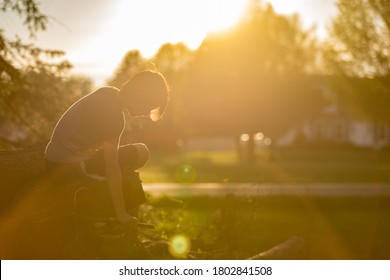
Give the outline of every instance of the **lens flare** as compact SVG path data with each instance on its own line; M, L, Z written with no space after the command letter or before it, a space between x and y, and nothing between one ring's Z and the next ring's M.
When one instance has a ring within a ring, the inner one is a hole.
M268 146L272 144L272 139L270 138L265 138L264 140L264 144Z
M254 135L254 139L257 141L260 141L264 139L264 134L260 132L259 132Z
M176 235L174 235L170 240L168 248L169 252L173 257L178 258L182 258L182 259L187 257L190 250L191 244L191 243L188 237L184 235L180 234Z
M242 134L240 135L240 139L242 142L246 142L249 141L250 137L250 135L248 134Z
M178 182L185 183L191 183L195 181L197 176L195 168L193 166L186 164L179 166L176 170L176 179Z

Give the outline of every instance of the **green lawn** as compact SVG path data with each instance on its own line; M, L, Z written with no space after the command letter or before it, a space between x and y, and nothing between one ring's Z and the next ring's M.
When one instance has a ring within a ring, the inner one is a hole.
M186 235L191 242L191 252L185 258L208 259L244 259L277 245L294 235L303 237L309 249L306 259L390 259L390 197L358 197L340 198L280 197L276 196L263 198L238 198L228 201L224 198L196 197L176 199L168 198L151 198L151 205L144 215L144 219L155 223L158 227L153 237L168 240L176 234Z
M142 221L152 223L156 226L156 230L140 229L138 234L144 247L135 247L130 234L119 238L98 238L95 234L98 228L88 227L91 231L75 231L77 227L73 220L50 219L32 223L28 221L10 219L1 232L4 238L0 252L3 259L133 259L173 259L177 258L192 259L245 259L267 250L283 242L293 236L298 236L305 241L307 252L303 255L290 256L300 259L324 259L328 260L355 259L369 260L390 259L390 197L287 197L279 196L257 197L220 197L195 196L182 198L162 197L149 197L149 203L143 206L140 217ZM177 252L170 250L175 243ZM149 254L145 255L142 248L146 248Z
M390 151L379 151L352 149L306 149L299 148L270 151L266 150L258 151L256 155L256 162L251 164L240 161L235 151L214 151L182 152L168 154L157 153L152 155L150 162L141 171L143 181L147 183L152 182L239 182L257 183L268 182L282 182L286 183L297 182L354 182L358 183L369 182L390 182Z
M258 198L240 198L235 201L234 207L227 207L222 198L202 197L151 199L151 207L144 217L157 224L156 238L170 239L175 234L183 234L191 240L191 253L186 257L200 259L244 259L277 245L294 235L303 237L309 249L307 259L390 259L390 197L292 197L271 196ZM390 183L390 152L346 148L332 149L328 148L310 149L297 148L271 151L267 150L257 151L255 163L250 164L240 161L235 151L203 151L155 155L141 173L144 182L200 182L233 183L237 182L256 183L270 182L283 183Z
M152 259L168 259L177 258L168 247L176 243L176 249L186 251L178 258L195 259L245 259L271 248L293 236L298 236L304 239L308 249L305 259L390 259L390 196L350 197L338 197L278 196L273 195L264 197L211 197L207 196L179 197L150 197L148 204L144 205L141 217L142 221L153 223L157 230L141 230L141 239L150 250ZM163 154L154 154L147 167L141 169L141 177L144 183L157 182L244 182L251 183L274 182L298 183L323 182L333 183L354 182L383 182L390 183L390 152L381 151L341 149L336 150L322 149L312 150L304 149L271 151L258 151L256 163L250 164L240 161L235 152L195 152ZM97 244L85 247L78 236L74 237L73 221L68 221L70 225L65 223L65 231L49 220L41 223L32 223L28 231L22 230L21 239L15 235L3 235L15 241L9 245L20 249L21 256L27 254L27 258L39 258L35 250L28 250L26 246L37 247L45 253L49 253L50 258L78 258L81 253L89 252L88 258L100 258L101 254L106 259L127 259L141 257L136 250L121 239ZM47 226L65 239L55 238L42 228L48 222ZM13 225L14 220L7 216L7 224ZM60 244L60 249L47 244ZM64 251L65 256L57 255Z

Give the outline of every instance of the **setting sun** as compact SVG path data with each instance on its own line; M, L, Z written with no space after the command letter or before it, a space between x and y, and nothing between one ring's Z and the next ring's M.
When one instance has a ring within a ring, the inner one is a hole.
M164 43L174 43L183 42L191 49L196 49L208 34L226 31L239 22L251 0L168 0L164 1L156 0L133 1L121 0L97 2L93 0L85 0L77 2L73 0L67 1L53 0L51 1L41 1L40 6L41 10L50 15L49 25L46 31L38 34L37 40L32 42L45 48L62 50L66 53L67 59L74 65L72 73L87 75L93 78L97 85L102 85L113 72L128 50L139 50L144 57L151 58ZM322 36L326 33L324 23L334 9L333 4L334 0L312 2L308 0L264 0L263 3L271 3L277 13L288 14L298 12L302 17L302 24L306 27L318 22L318 32ZM6 32L11 37L17 34L19 38L29 41L28 34L22 27L22 23L4 13L4 18L0 18L0 23L4 24Z
M139 49L144 57L152 57L163 43L168 42L172 43L183 42L191 49L196 49L202 42L208 33L223 31L237 23L243 14L248 2L241 0L202 0L186 1L176 0L158 1L154 0L138 1L123 1L112 2L115 6L110 8L110 20L104 19L106 23L101 29L99 33L94 34L88 38L89 41L75 51L68 53L72 61L81 61L85 68L89 68L89 62L99 58L100 65L94 64L88 71L98 72L116 67L123 56L129 50Z
M140 48L143 53L147 56L151 56L162 42L177 42L182 41L192 48L198 47L208 32L217 32L228 28L234 25L242 15L246 6L247 1L237 0L201 0L187 1L177 0L157 1L153 0L141 1L129 1L123 0L117 4L116 14L114 15L112 24L108 26L106 32L108 37L121 34L124 44L131 47L135 39L130 36L125 36L127 27L135 37L143 38L143 44Z

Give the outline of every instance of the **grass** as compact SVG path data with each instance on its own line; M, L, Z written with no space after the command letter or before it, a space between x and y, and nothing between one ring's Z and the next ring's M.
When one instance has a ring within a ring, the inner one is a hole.
M145 230L141 231L142 240L151 244L153 258L158 259L184 258L189 259L245 259L271 248L293 236L301 236L310 250L304 259L390 259L390 197L384 196L356 197L309 197L305 196L225 197L196 196L190 197L152 197L143 209L142 220L156 224L156 231ZM187 152L155 155L140 173L144 183L157 182L242 182L255 183L270 182L303 183L318 182L339 183L390 182L390 155L388 151L355 150L351 149L290 149L288 150L258 150L256 156L256 162L251 164L242 162L233 151ZM36 251L28 249L21 244L47 248L50 258L68 258L78 246L72 239L72 227L67 227L68 233L57 225L50 225L64 240L54 238L48 232L37 227L23 235L25 239L10 237L26 259L40 258ZM166 248L167 244L173 244L172 238L178 235L190 241L189 251L180 256L174 255ZM130 249L120 241L114 246L108 244L109 250L103 253L107 259L129 258ZM131 256L137 258L137 254L133 252ZM74 243L74 247L67 246Z
M189 197L177 199L168 198L152 199L152 215L156 215L154 221L158 221L157 233L168 240L170 236L181 232L192 240L192 257L208 259L244 259L275 246L295 235L303 237L310 248L307 258L312 259L390 259L390 197L294 197L270 196L258 198L250 197L237 199L232 210L226 210L226 204L222 198L208 197ZM268 182L283 183L390 183L390 154L388 150L377 151L365 149L341 148L336 149L324 148L313 149L297 148L296 149L258 150L256 154L256 162L251 164L243 162L234 151L196 151L171 154L157 154L141 173L144 182L167 182L264 183ZM158 213L165 213L161 217Z
M148 212L144 218L154 221L158 221L156 234L167 240L178 233L191 239L191 253L185 258L208 259L245 259L268 249L286 240L290 237L296 235L304 238L309 248L309 253L303 259L390 259L390 197L345 197L341 198L327 197L316 198L304 197L286 197L276 196L263 198L236 198L227 202L226 198L198 197L189 197L177 199L167 198L151 198L151 204L154 210Z
M358 149L301 149L267 150L261 150L257 151L255 163L246 163L239 159L235 151L203 151L181 152L166 154L157 154L152 157L148 165L142 169L142 178L145 183L156 182L214 182L218 183L227 182L238 182L257 183L268 182L289 183L293 182L298 183L324 182L331 183L355 183L390 182L390 151L377 151Z
M390 197L288 197L283 196L253 197L224 197L195 196L191 197L150 197L148 204L144 206L141 217L143 221L155 224L156 230L140 230L140 238L151 254L150 258L159 260L180 258L209 260L214 259L245 259L267 250L283 242L292 236L298 236L303 238L308 249L307 254L296 256L300 259L349 260L371 260L390 259ZM128 239L100 240L93 238L84 243L75 234L71 221L65 222L56 219L41 223L21 224L23 231L15 231L3 245L12 249L12 251L0 251L3 259L118 259L143 259L145 255L136 249ZM178 244L181 254L173 254L171 248L175 236L181 236L183 240L188 240L189 250L182 250L187 245L183 242Z

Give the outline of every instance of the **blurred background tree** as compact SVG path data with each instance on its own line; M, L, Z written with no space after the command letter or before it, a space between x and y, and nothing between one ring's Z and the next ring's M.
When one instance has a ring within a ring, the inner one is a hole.
M299 124L305 119L319 112L319 107L322 103L321 97L313 86L310 76L316 73L317 42L312 30L303 30L298 15L289 17L276 14L270 5L263 5L261 1L253 1L251 6L239 25L223 34L209 36L198 49L187 73L187 77L182 86L181 102L186 109L186 115L180 116L181 130L191 135L197 134L206 135L232 136L237 137L244 133L249 134L248 152L249 158L253 158L254 154L253 135L259 132L274 137L286 132L290 128Z
M341 74L347 76L364 77L385 76L389 74L390 68L390 0L360 0L354 1L338 0L337 5L338 13L333 20L329 29L329 38L325 45L326 49L325 55L328 68L332 74Z
M141 53L137 50L129 50L124 56L118 66L115 70L113 76L108 80L108 84L119 88L138 71L147 70L147 60L142 57Z
M131 51L126 54L110 81L112 85L118 86L131 76L135 71L151 68L162 72L166 77L171 88L171 97L164 123L160 128L162 132L157 139L169 138L171 142L176 138L190 138L196 136L217 136L238 138L243 132L252 135L261 132L273 137L284 133L293 126L299 125L302 121L319 112L323 103L322 98L315 87L312 76L318 73L317 59L319 47L313 29L304 30L297 15L288 17L277 14L269 4L254 0L240 23L235 28L219 34L210 34L196 51L191 51L183 43L163 45L151 59L144 59L138 51ZM248 148L249 159L254 157L253 137L250 137Z
M324 43L324 60L327 73L336 76L330 83L337 95L337 102L345 111L356 117L380 123L390 123L390 115L388 110L390 103L390 0L359 0L355 1L337 0L338 13L333 20L329 29L329 37Z
M298 15L287 16L277 14L270 5L260 0L253 0L246 13L236 26L224 32L209 34L198 49L190 51L184 43L162 45L152 58L144 58L138 50L128 50L107 84L119 87L136 72L145 69L161 71L166 77L171 88L171 99L163 122L153 129L153 133L159 130L158 138L146 130L144 136L159 145L175 145L176 139L184 139L197 136L217 136L238 138L242 134L254 135L260 131L268 137L275 138L301 125L304 121L320 114L325 102L318 86L325 81L337 95L337 104L350 114L375 121L389 122L388 106L390 102L389 93L389 46L390 42L389 19L389 0L338 1L339 14L333 19L329 38L323 41L317 41L314 28L304 29ZM0 32L0 108L0 126L8 125L12 135L0 135L4 140L22 143L48 139L55 123L67 107L78 98L92 89L92 83L87 77L70 77L69 72L71 65L66 60L62 51L42 49L31 44L25 44L16 35L14 39L6 38L3 28ZM49 18L40 12L35 1L29 0L24 1L6 0L1 3L1 12L19 15L32 38L45 29ZM253 137L249 137L248 154L253 155ZM324 73L330 75L324 79Z
M187 114L188 109L183 102L183 100L188 93L183 89L183 85L187 80L191 78L188 74L189 68L195 57L196 51L192 51L183 43L172 44L168 43L162 45L156 53L150 60L157 70L164 74L170 88L170 93L171 97L164 117L164 121L155 128L158 135L159 146L167 148L176 148L176 140L182 137L181 119Z
M64 57L65 53L59 50L49 50L38 47L31 43L24 43L16 34L14 38L6 37L4 28L0 28L0 125L2 129L0 144L15 146L47 140L55 123L67 107L77 98L91 89L92 83L90 79L85 77L69 77L69 71L72 66ZM36 1L30 0L21 1L13 0L5 0L0 3L0 13L16 15L22 19L24 26L28 29L31 41L35 39L38 32L45 31L49 18L41 12Z

